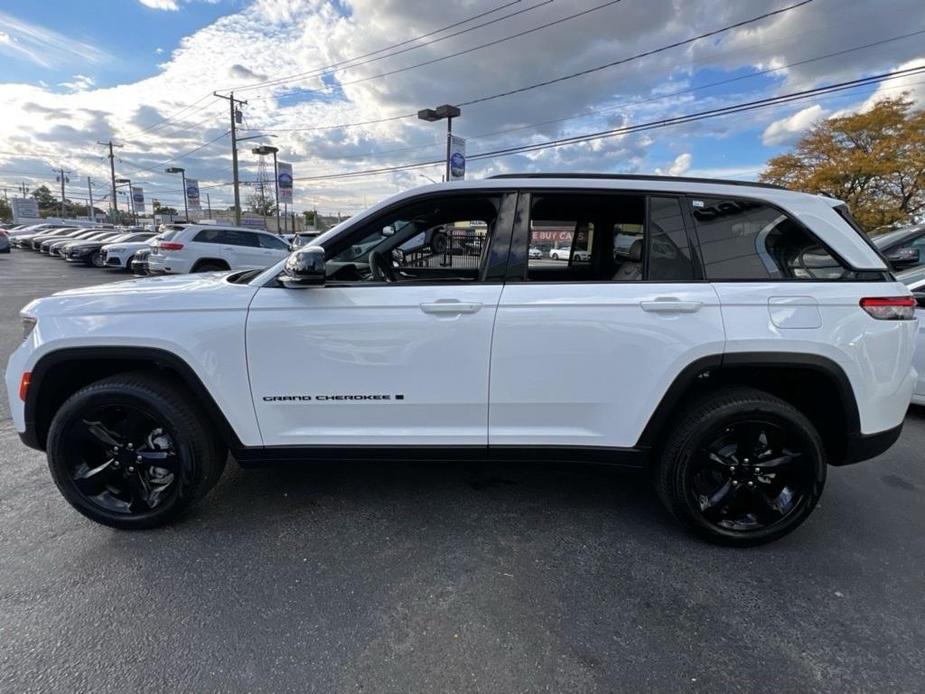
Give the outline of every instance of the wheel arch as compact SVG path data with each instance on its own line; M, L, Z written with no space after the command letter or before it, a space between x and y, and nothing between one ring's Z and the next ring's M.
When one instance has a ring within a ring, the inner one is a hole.
M231 270L229 262L222 258L216 258L206 257L197 259L191 268L190 272L193 273L198 271L200 267L206 264L214 264L223 266L227 270Z
M731 385L748 385L777 396L795 406L811 420L823 437L831 463L838 464L847 457L848 441L860 435L860 416L854 392L846 373L835 361L819 355L787 352L744 352L707 356L693 362L680 372L666 391L640 436L637 447L657 449L673 419L690 401L709 391Z
M68 397L84 386L108 376L135 371L156 371L176 381L178 385L189 390L212 424L219 437L229 448L238 449L242 447L240 440L210 392L194 370L182 357L160 348L126 346L122 347L75 347L58 349L42 356L31 370L31 382L24 406L25 432L22 436L24 443L44 452L50 424L55 412Z

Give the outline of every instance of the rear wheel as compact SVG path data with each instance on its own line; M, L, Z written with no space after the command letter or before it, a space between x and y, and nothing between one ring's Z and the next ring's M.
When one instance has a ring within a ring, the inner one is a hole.
M787 403L764 392L748 388L735 388L719 391L696 402L685 414L667 441L656 470L656 486L663 503L681 523L708 541L735 546L751 546L776 540L794 530L809 516L819 499L825 482L826 460L822 441L814 426L803 414Z
M228 267L218 263L214 262L205 262L196 266L194 272L206 272L223 271L228 270Z
M157 527L175 518L186 508L203 497L218 480L224 467L225 453L212 433L208 421L190 402L189 395L178 388L145 374L123 374L99 381L83 388L68 399L53 418L49 433L47 451L49 469L58 488L73 507L91 520L117 528L134 529Z
M105 265L102 252L98 251L90 255L88 260L88 264L94 267L101 268Z

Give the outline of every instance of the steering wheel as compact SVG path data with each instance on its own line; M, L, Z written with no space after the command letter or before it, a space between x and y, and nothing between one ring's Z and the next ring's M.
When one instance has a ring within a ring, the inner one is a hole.
M395 282L395 277L394 269L389 258L382 254L375 251L371 251L368 256L368 263L373 281Z

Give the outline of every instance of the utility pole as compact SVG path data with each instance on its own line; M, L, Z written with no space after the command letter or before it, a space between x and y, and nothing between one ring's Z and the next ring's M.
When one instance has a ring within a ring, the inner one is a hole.
M95 222L95 212L93 200L92 189L92 181L90 175L87 178L89 200L88 213L88 220Z
M108 156L110 162L111 176L111 198L112 222L115 223L118 215L118 211L114 165L114 160L113 147L122 147L122 145L116 145L110 140L107 142L98 141L98 144L108 146L109 151Z
M66 171L62 168L57 170L58 176L61 186L61 216L62 220L66 218L65 203L65 184L67 180L67 175L71 173L70 171Z
M210 198L210 194L208 193L206 194L207 200L207 205L208 215L209 219L212 219L212 214Z
M237 145L236 125L239 121L240 113L236 108L236 104L246 105L248 101L238 100L235 99L232 92L227 96L214 92L214 96L228 100L230 108L230 132L231 136L233 180L234 202L235 224L240 227L241 221L241 212L239 188Z

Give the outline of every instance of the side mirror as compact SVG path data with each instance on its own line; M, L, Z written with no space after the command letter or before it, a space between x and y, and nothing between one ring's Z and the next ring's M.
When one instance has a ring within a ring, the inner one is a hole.
M319 247L311 247L293 252L288 258L279 279L285 288L296 289L325 285L326 277L325 258L324 249Z
M917 248L907 247L889 253L886 258L895 269L910 267L920 264L920 249Z

